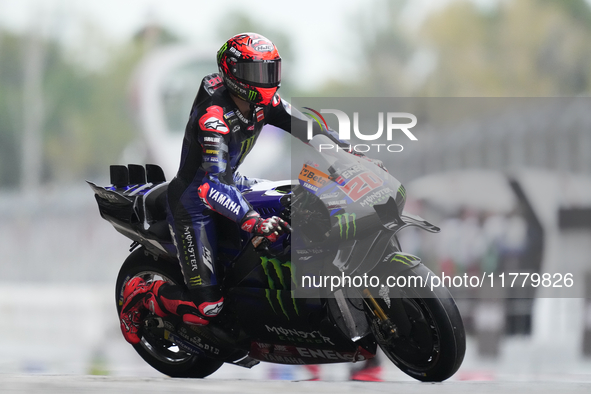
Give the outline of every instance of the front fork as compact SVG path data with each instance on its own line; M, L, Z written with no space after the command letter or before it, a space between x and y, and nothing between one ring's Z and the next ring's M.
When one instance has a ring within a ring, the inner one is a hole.
M364 301L369 311L373 312L374 319L372 319L373 332L378 336L378 343L384 343L399 337L398 328L386 314L382 308L371 294L367 288L363 290Z

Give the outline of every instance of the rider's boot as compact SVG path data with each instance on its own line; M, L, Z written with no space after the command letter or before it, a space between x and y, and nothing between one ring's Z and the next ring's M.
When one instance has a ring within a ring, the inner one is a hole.
M223 306L223 298L220 293L219 286L206 286L198 290L194 289L190 291L180 286L167 283L158 289L160 290L156 293L156 299L160 308L171 313L182 317L183 322L194 325L208 325L211 319L215 318L219 313ZM202 300L214 300L212 301L200 301Z
M132 344L138 344L141 338L141 324L148 311L162 317L172 314L181 316L184 323L195 325L207 325L211 319L218 315L223 305L223 297L213 302L202 302L197 305L192 301L188 292L182 287L161 280L152 282L148 285L142 278L136 277L127 283L123 294L124 302L120 315L121 329L125 339Z
M136 344L140 342L141 336L141 324L146 314L151 311L159 316L166 316L167 314L162 310L154 299L154 293L157 293L159 288L166 282L162 281L155 281L148 284L140 277L135 277L126 283L123 295L124 302L120 315L120 326L125 340L131 344Z

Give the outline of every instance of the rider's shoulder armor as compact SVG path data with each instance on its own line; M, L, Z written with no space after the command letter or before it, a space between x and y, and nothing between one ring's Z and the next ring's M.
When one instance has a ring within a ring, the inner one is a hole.
M216 90L223 86L224 86L223 81L221 77L218 73L214 73L208 75L203 78L202 85L207 93L211 96L212 95L213 95Z

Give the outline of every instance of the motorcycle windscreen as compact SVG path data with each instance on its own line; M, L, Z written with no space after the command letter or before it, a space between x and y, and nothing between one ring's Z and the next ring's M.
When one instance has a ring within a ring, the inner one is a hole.
M293 190L292 211L292 261L299 280L308 275L320 275L332 269L337 273L345 272L349 274L353 273L365 262L370 261L377 264L390 239L383 234L385 230L376 212L375 205L385 203L393 197L401 207L404 202L404 189L398 180L363 157L359 157L341 149L322 149L334 145L334 141L323 135L316 135L310 141L310 145L305 145L294 141L292 145L292 179L297 179L298 186ZM307 296L306 291L299 289L295 296Z

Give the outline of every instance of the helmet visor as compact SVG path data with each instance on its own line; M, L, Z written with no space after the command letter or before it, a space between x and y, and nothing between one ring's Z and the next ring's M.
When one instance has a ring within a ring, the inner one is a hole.
M270 61L238 62L233 67L233 73L235 77L247 83L258 86L265 87L275 87L280 83L281 77L281 59Z

